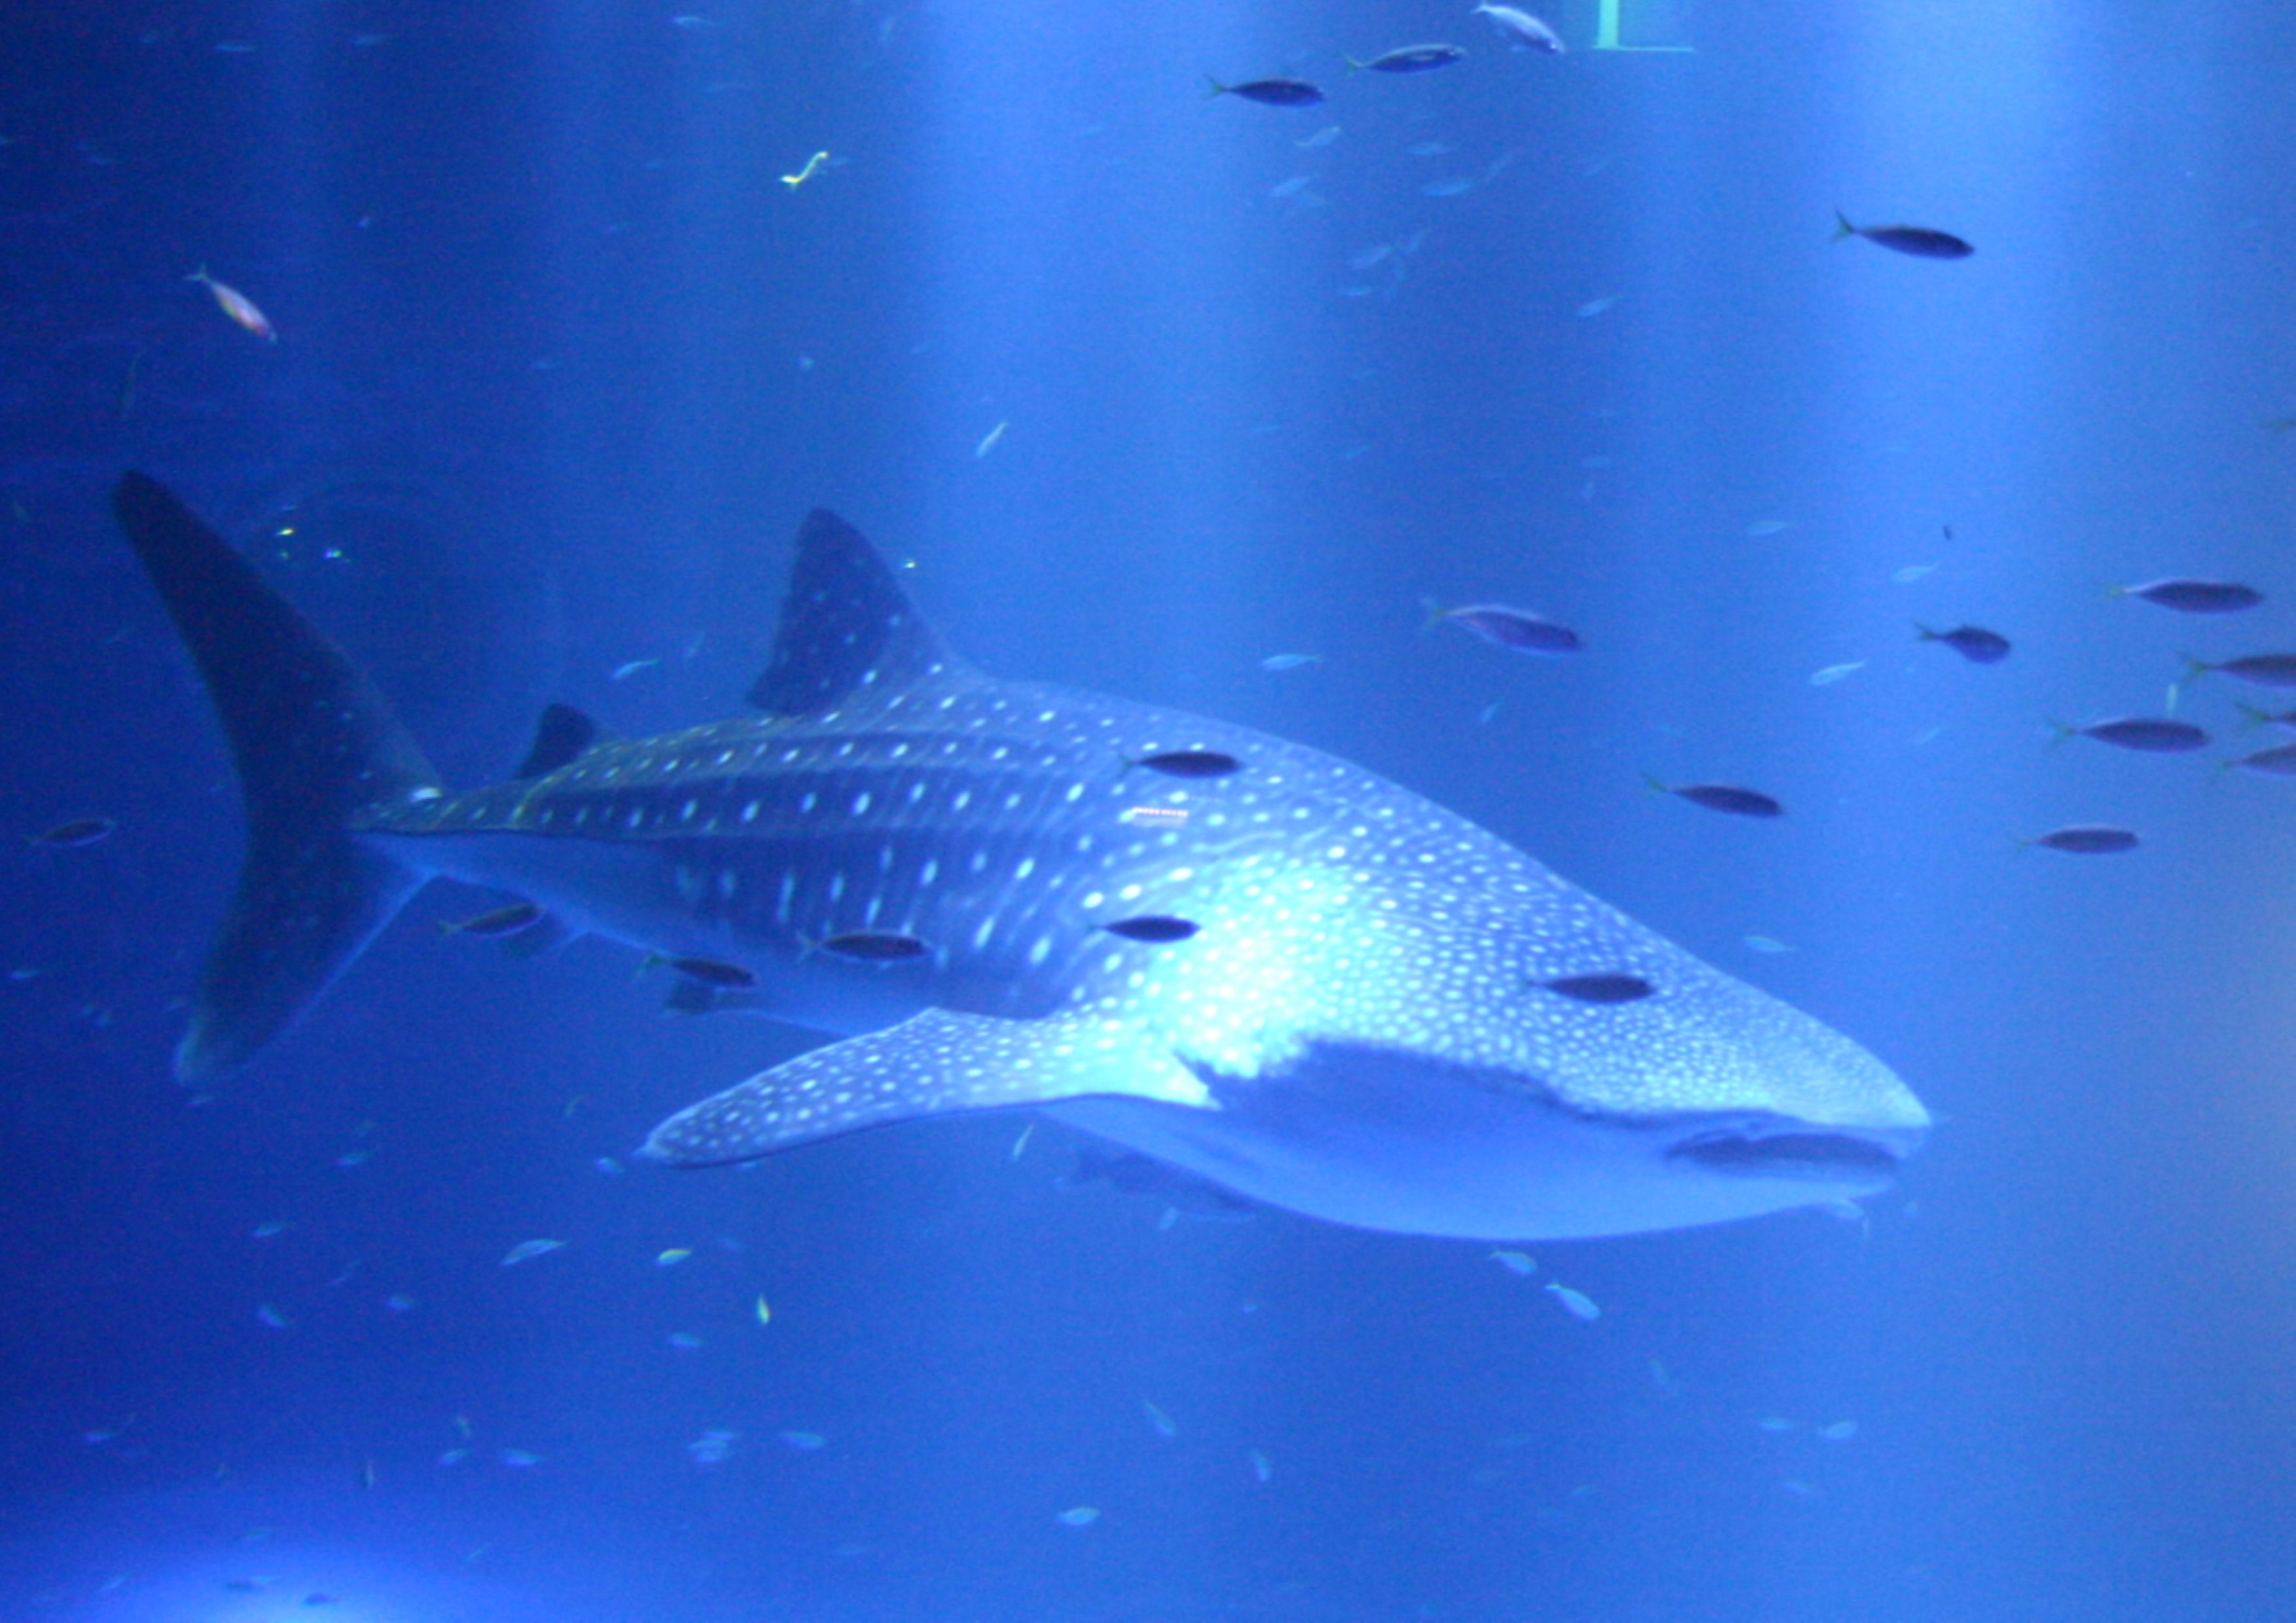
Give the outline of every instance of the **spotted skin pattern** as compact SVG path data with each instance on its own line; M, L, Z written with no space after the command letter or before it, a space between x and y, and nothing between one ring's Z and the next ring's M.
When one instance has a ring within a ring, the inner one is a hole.
M1034 1106L1258 1201L1363 1226L1483 1239L1612 1234L1719 1220L1872 1192L1923 1136L1928 1118L1890 1071L1844 1037L1698 961L1466 820L1346 761L1250 730L1085 693L989 679L945 650L869 543L829 513L806 523L772 661L750 694L760 714L633 742L608 738L578 715L554 714L529 765L551 768L457 797L440 791L418 759L348 816L350 846L389 881L389 903L439 873L527 897L557 922L660 955L740 966L758 977L755 1007L845 1038L785 1062L664 1121L644 1146L650 1160L690 1167L741 1160L840 1133L943 1112ZM1633 1003L1593 1004L1545 993L1543 984L1583 976L1635 976L1659 994ZM923 952L883 963L816 949L853 935L914 938ZM1175 752L1233 758L1234 772L1178 778L1134 769ZM1148 916L1198 925L1185 940L1134 941L1108 927Z

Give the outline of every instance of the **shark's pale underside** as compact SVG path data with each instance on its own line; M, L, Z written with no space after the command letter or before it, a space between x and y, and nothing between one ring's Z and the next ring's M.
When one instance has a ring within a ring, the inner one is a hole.
M560 927L751 971L768 1012L840 1037L665 1120L644 1147L651 1159L686 1167L737 1161L850 1130L944 1112L1029 1107L1259 1201L1371 1229L1494 1240L1603 1235L1693 1225L1874 1193L1925 1135L1927 1114L1888 1068L1835 1031L1700 962L1461 817L1343 760L1243 728L1084 693L989 679L946 651L871 545L828 512L807 519L770 665L749 695L758 715L627 742L554 709L519 776L467 795L449 795L366 679L209 529L153 480L129 473L115 491L116 511L201 671L238 761L250 824L245 872L201 983L176 1070L194 1080L235 1067L283 1031L432 874L529 898ZM1632 977L1655 990L1632 1002L1587 1003L1541 984L1581 976ZM1224 776L1177 776L1140 762L1175 750L1233 761ZM1106 927L1144 918L1196 925L1186 939L1134 940ZM822 942L900 939L914 956L861 962Z

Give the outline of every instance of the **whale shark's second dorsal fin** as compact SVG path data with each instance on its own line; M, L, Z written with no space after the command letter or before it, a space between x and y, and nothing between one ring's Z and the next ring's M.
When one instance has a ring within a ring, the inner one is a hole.
M967 668L943 647L881 555L859 532L835 514L818 509L809 513L800 531L797 557L768 666L748 693L749 702L762 711L790 717L816 714L867 694L895 693Z
M569 765L595 745L613 741L613 735L583 710L561 703L547 705L539 718L529 752L512 776L521 780L545 776Z

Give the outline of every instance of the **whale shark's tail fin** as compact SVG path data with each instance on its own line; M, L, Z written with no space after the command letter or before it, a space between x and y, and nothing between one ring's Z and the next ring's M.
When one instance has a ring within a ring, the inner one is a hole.
M357 842L351 829L359 812L393 799L438 796L439 779L380 694L336 645L308 623L217 534L156 480L132 471L114 488L118 518L193 658L224 725L237 767L248 819L248 848L237 893L203 970L189 1029L176 1054L176 1075L192 1083L242 1064L293 1021L420 887L423 878Z

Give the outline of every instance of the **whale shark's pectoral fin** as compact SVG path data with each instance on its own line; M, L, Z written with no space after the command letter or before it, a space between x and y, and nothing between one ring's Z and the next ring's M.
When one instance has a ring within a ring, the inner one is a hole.
M1103 1018L1013 1020L930 1009L892 1028L835 1043L794 1058L681 1111L655 1128L640 1152L647 1159L679 1167L703 1167L751 1160L780 1149L858 1129L941 1113L1036 1105L1086 1096L1122 1095L1185 1107L1214 1109L1206 1086L1166 1045L1132 1023Z

